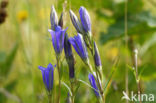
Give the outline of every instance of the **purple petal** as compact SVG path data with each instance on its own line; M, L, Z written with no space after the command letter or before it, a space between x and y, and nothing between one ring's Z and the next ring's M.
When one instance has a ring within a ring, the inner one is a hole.
M56 33L56 42L55 46L56 44L56 50L57 48L56 53L60 53L60 41L61 31L54 32Z
M81 58L81 54L78 46L76 42L75 38L70 38L69 41L71 43L78 54L78 56L79 54Z
M52 38L52 42L55 52L58 52L58 49L56 43L57 45L56 35L55 31L49 29L48 31L50 32Z
M81 34L78 33L77 37L77 41L76 39L78 45L79 45L80 50L83 58L87 58L88 56L88 54L86 46L84 41L81 35Z
M60 26L56 26L55 29L56 32L61 31L61 27Z
M38 66L38 68L42 71L46 70L46 68L41 66Z
M87 11L84 7L80 7L79 12L81 21L83 28L86 32L91 31L91 24L90 17Z

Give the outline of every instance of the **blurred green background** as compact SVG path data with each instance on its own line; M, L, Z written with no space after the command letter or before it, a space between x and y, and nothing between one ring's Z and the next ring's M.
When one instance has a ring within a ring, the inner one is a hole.
M0 103L47 103L48 100L42 79L41 71L38 68L39 65L43 66L47 66L49 63L56 64L55 53L53 49L48 30L50 27L50 16L51 5L54 5L59 17L62 11L64 11L64 28L68 27L67 33L71 36L76 35L76 31L70 20L69 11L71 8L79 17L78 11L80 6L84 6L88 11L90 15L92 23L92 33L98 45L103 66L103 72L106 80L109 77L116 58L119 58L116 68L117 68L106 92L106 103L125 103L125 100L121 100L122 92L125 91L125 69L130 66L133 67L133 49L138 47L138 65L141 82L141 88L143 93L155 94L155 102L143 102L146 103L156 103L156 33L156 0L128 0L127 14L128 32L128 49L125 48L125 36L124 32L125 24L125 4L124 0L8 0L8 5L6 8L7 17L4 23L0 24ZM75 99L75 103L96 103L96 98L92 90L82 83L81 83ZM76 77L89 83L87 68L75 51L74 50L76 61ZM129 91L137 92L137 86L134 75L132 70L128 69ZM63 60L62 65L62 79L65 83L70 84L68 74L68 66L64 58ZM61 103L65 103L67 97L68 91L63 85L62 88ZM55 84L58 85L57 72L55 69ZM91 61L94 59L90 56ZM64 57L64 53L62 53L62 57ZM1 3L4 0L0 0Z

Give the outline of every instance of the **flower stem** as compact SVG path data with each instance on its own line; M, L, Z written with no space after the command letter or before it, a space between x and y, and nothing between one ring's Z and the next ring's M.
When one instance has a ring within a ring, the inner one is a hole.
M105 103L105 98L103 93L102 98L102 103Z
M51 99L52 95L50 95L52 94L48 95L48 103L52 103L52 97Z
M71 92L72 90L71 102L74 103L74 98L75 94L74 96L74 90L73 85L74 85L72 81L71 83Z
M60 64L60 58L56 58L57 60L57 64L58 72L59 78L58 76L59 80L59 87L57 88L59 88L57 100L57 103L60 103L61 91L61 77Z
M127 51L128 47L128 30L127 17L127 11L128 7L127 9L128 4L128 0L125 0L125 4L124 17L124 24L125 22L124 27L125 31L124 29L125 33L125 48ZM127 96L129 94L128 91L129 93L128 86L128 80L129 82L128 77L128 69L126 65L125 76L125 86ZM125 60L126 62L125 65L128 61L128 56L126 55ZM129 103L128 99L127 101L126 99L126 103Z
M87 64L87 65L89 68L90 72L94 75L93 69L90 63Z
M135 54L134 57L135 64L133 65L135 66L136 78L138 90L138 95L142 94L141 93L140 80L138 74L138 70L137 63L138 65L137 61L138 51L136 48L134 51ZM141 100L141 96L138 97L140 97L139 100L140 98L140 103L142 103Z

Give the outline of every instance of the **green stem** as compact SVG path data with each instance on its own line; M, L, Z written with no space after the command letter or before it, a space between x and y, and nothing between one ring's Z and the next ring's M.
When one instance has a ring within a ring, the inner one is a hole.
M57 60L57 64L58 72L59 78L58 76L59 80L59 89L58 94L57 103L60 103L61 91L61 77L60 64L60 58L58 56Z
M94 75L93 69L91 65L90 64L89 62L87 65L89 68L90 72Z
M52 98L51 100L52 95L48 95L48 103L52 103Z
M105 98L103 93L102 98L102 103L105 103Z
M71 90L72 94L71 98L71 102L74 103L74 98L75 94L74 96L74 90L73 85L74 85L72 81L71 84Z
M133 66L135 66L136 78L138 90L138 95L142 94L141 93L140 81L139 78L138 74L138 70L137 63L138 65L137 61L138 59L137 58L138 54L138 50L136 48L134 51L135 55L134 56L135 65ZM142 103L141 98L141 96L138 97L140 97L139 100L140 98L140 103Z
M128 1L126 0L125 1L125 8L124 13L125 11L124 15L125 13L124 18L125 26L124 24L125 34L125 48L127 51L128 47L128 30L127 17L127 11L128 7L127 9L128 5ZM127 96L129 94L128 91L129 93L128 86L128 69L126 65L125 76L125 84L126 92ZM126 54L125 60L126 58L125 62L126 61L125 65L128 61L128 57ZM129 103L128 99L127 101L126 99L126 103Z

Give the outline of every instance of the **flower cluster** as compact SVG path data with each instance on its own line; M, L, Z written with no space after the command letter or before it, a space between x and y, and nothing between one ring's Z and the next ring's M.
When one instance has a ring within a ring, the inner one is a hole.
M71 20L74 26L78 33L78 35L73 37L74 38L70 38L70 42L73 46L76 51L81 58L89 67L92 74L88 74L90 75L88 76L91 86L95 89L94 91L94 92L96 95L97 96L102 95L104 94L100 94L97 91L101 91L99 92L103 93L103 91L101 89L101 83L99 82L102 82L102 72L101 68L102 66L100 57L98 49L96 44L94 40L93 39L91 31L91 22L90 17L88 12L84 7L80 7L79 11L80 17L80 21L77 17L72 10L70 10L70 14ZM91 67L88 56L87 47L88 47L91 52L94 59L95 68L96 76L92 75L93 73L92 67ZM97 81L99 85L98 87L97 85ZM97 90L96 92L95 90Z
M63 12L61 15L59 20L58 22L58 17L54 7L53 5L51 8L50 18L51 24L51 29L47 30L50 32L51 36L52 43L56 56L57 62L57 66L59 74L60 77L60 67L59 69L60 64L59 66L60 60L60 56L63 50L65 42L65 36L67 28L65 29L63 29ZM39 66L39 68L42 72L43 80L45 85L48 92L51 92L53 85L53 79L54 81L53 74L53 67L50 63L47 68L46 70L44 67ZM60 81L60 78L59 79ZM60 83L61 85L61 82Z
M71 20L77 32L77 35L73 37L68 37L67 30L68 29L63 29L63 12L61 15L59 21L58 20L57 14L55 10L54 6L52 6L50 15L51 25L51 29L47 30L50 32L51 36L52 44L55 51L57 61L57 65L59 77L59 92L60 94L61 84L61 78L60 67L61 55L64 48L65 57L69 68L69 78L72 80L76 80L75 73L75 60L74 55L72 51L72 46L85 64L89 67L91 73L88 74L89 81L95 94L98 98L102 96L103 96L103 92L101 88L101 84L102 80L101 76L102 74L100 70L99 72L99 68L101 69L102 66L100 57L98 49L96 44L94 40L93 39L91 31L91 22L90 17L88 12L84 7L80 7L79 11L80 17L80 21L77 17L72 10L70 10L70 14ZM43 81L48 92L51 92L53 86L54 76L53 78L53 73L54 69L52 64L49 64L47 68L46 68L39 66L39 69L42 71ZM89 49L94 59L95 68L95 72L94 72L92 67L89 61L89 58L87 48ZM71 81L71 89L72 93L71 94L72 100L74 100L74 92L75 94L73 87L76 83L76 81ZM58 97L58 101L60 97L60 95L59 94ZM92 74L96 73L96 75L94 75Z
M80 21L71 9L70 12L70 14L71 20L74 26L78 33L81 33L79 34L83 35L84 40L87 46L87 47L92 48L93 40L92 41L93 37L92 39L91 26L91 22L90 17L88 12L84 7L80 7L79 11L80 17Z

